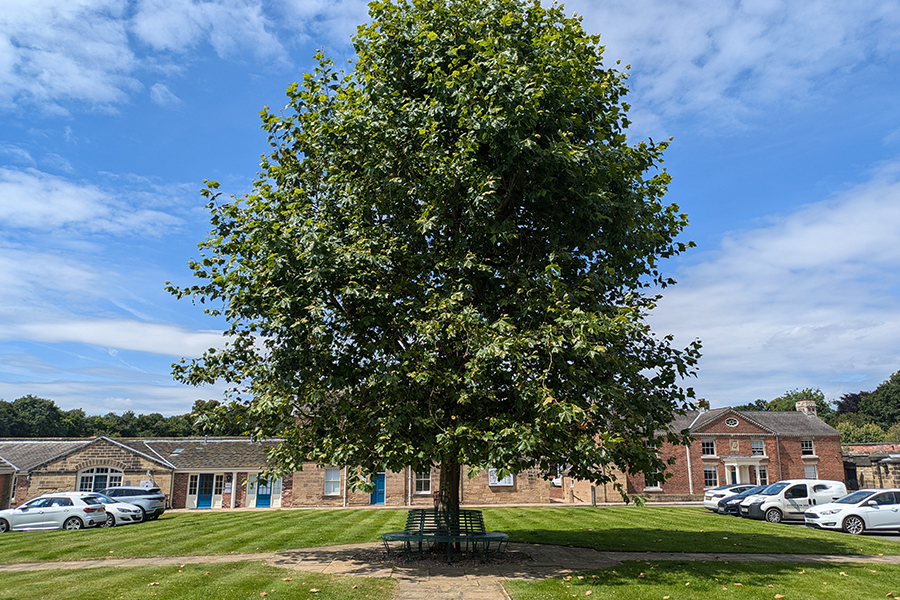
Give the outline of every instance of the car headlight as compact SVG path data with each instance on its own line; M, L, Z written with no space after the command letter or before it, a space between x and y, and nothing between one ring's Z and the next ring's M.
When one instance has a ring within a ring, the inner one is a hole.
M836 514L842 511L842 508L834 508L836 509L831 509L822 511L818 511L820 515L831 515Z

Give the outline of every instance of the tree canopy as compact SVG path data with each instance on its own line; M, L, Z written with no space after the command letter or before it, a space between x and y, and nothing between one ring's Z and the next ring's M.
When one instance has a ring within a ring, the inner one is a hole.
M176 379L195 384L229 381L228 396L253 435L283 437L274 457L286 471L307 460L359 468L362 474L441 465L441 506L455 506L460 465L517 472L533 466L548 472L565 463L573 476L605 483L607 465L633 472L665 469L655 451L665 439L681 443L683 434L665 429L676 413L689 407L694 393L681 382L695 371L700 344L675 349L670 337L656 337L644 319L656 302L654 288L674 283L659 270L659 262L689 247L676 239L688 221L676 206L662 203L670 177L660 166L666 142L628 144L625 73L603 65L599 37L588 34L560 8L523 0L402 0L370 4L371 23L360 27L354 41L357 60L348 74L319 53L317 69L289 88L286 108L261 112L270 147L250 195L222 197L214 180L204 189L213 228L190 267L202 283L169 290L208 304L207 312L226 316L229 344L173 366Z

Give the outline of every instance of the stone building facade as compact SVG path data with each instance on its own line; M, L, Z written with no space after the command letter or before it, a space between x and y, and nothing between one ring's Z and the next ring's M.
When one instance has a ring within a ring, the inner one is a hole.
M900 488L900 443L877 443L873 444L849 444L842 447L845 476L849 489L876 488Z

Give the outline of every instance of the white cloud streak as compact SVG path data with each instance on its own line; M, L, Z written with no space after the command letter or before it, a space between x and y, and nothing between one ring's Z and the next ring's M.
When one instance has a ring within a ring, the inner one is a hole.
M810 102L829 94L832 82L849 75L871 56L896 54L900 48L900 4L895 0L863 0L850 4L833 0L806 2L785 2L777 0L707 2L703 0L614 0L597 4L588 0L572 0L565 5L583 16L586 29L601 34L610 64L618 59L633 66L634 118L648 121L647 125L666 118L695 115L698 121L711 126L734 125L769 106Z
M696 257L699 263L683 268L677 285L667 291L652 321L659 332L674 332L681 343L699 336L705 347L696 391L716 405L742 404L760 398L770 399L787 390L799 387L821 387L831 398L863 389L873 389L900 365L900 253L900 164L886 167L869 182L830 199L803 207L789 214L771 218L767 225L726 236L719 251Z
M0 219L4 229L15 228L45 231L77 226L80 232L96 232L133 235L159 235L181 224L181 219L163 212L129 205L105 191L93 185L75 182L33 169L20 170L0 167Z

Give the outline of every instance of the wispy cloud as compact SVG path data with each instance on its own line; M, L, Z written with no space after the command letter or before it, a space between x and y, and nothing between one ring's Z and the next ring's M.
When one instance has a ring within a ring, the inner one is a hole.
M216 1L172 0L141 0L133 20L132 31L143 41L158 51L183 52L207 41L221 58L229 58L248 53L260 59L284 59L286 54L274 30L277 26L265 12L264 3L258 0L224 0Z
M633 66L633 103L640 106L635 117L647 121L690 115L709 126L734 125L773 104L815 102L829 97L831 83L849 75L871 55L890 55L900 50L900 38L895 34L900 26L900 4L895 0L863 0L850 4L833 0L800 3L685 0L662 2L655 0L614 0L597 4L588 0L572 0L565 5L583 16L586 29L601 33L610 63L618 59Z
M64 103L72 101L89 103L94 106L107 107L121 102L140 84L131 76L137 62L128 42L127 25L124 16L125 5L115 0L5 0L0 18L0 108L9 108L23 104L36 104L47 112L67 113Z
M209 348L221 346L224 342L221 332L209 331L194 331L171 324L161 323L149 323L123 319L93 319L71 316L65 319L37 318L31 321L9 324L0 331L0 340L7 341L24 339L37 342L56 343L74 342L94 346L169 356L199 356Z
M99 232L134 235L159 235L180 224L180 219L164 212L145 208L129 203L94 185L77 182L45 173L35 169L20 169L0 168L0 219L3 228L17 228L45 231L77 226L80 232Z
M152 86L150 90L150 96L152 101L156 104L165 107L171 107L176 106L182 102L165 84L157 83Z
M674 331L681 342L699 336L705 347L697 387L699 393L717 405L742 403L759 398L770 398L795 387L820 387L834 397L849 391L872 389L896 370L900 360L900 236L900 163L883 167L868 183L785 215L771 217L766 225L727 235L718 251L695 257L696 263L683 268L677 285L667 291L653 322L659 331Z

